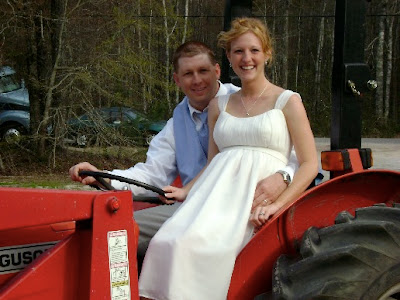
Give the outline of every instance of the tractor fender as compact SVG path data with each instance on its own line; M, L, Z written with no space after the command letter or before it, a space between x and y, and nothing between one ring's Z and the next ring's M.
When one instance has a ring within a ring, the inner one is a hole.
M367 170L359 172L354 172L334 178L306 191L294 202L284 207L271 218L255 235L237 257L228 294L228 299L253 299L258 295L272 291L272 269L279 256L283 254L296 255L300 247L303 236L307 229L313 226L319 228L334 225L336 216L341 212L346 210L353 215L358 208L371 206L378 203L384 203L389 206L396 202L400 202L400 172L385 170Z

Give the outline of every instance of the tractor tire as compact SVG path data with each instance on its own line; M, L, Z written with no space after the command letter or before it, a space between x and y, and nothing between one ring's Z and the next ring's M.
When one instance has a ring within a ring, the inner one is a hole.
M357 209L354 218L349 212L342 212L336 217L335 225L319 229L312 227L307 230L303 237L300 249L300 258L292 259L284 255L280 256L275 264L273 272L273 299L357 299L400 299L400 206L388 207L384 204L379 204L374 206Z

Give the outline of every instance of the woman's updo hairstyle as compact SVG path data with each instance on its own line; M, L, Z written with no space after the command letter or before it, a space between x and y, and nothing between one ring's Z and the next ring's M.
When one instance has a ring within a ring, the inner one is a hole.
M265 24L258 19L254 18L238 18L233 20L231 25L231 29L225 32L221 32L218 36L218 46L222 48L228 53L231 49L231 44L233 40L234 40L243 34L250 31L254 34L260 39L262 46L265 55L269 56L269 61L273 60L272 59L273 51L272 39L268 29Z

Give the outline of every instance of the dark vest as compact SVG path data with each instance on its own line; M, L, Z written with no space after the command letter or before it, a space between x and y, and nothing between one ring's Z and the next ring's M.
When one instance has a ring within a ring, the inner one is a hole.
M196 126L190 114L186 96L183 101L180 102L174 110L173 115L173 122L176 153L177 168L183 184L184 186L195 177L207 163L208 143L208 130L204 131L197 131Z

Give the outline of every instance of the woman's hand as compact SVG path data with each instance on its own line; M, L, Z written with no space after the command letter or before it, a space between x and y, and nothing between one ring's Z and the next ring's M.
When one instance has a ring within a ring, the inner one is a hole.
M166 192L165 195L166 198L172 198L176 201L181 201L185 200L188 193L188 191L184 188L186 187L180 188L172 186L167 186L162 189Z
M270 203L262 205L257 206L252 212L250 216L250 221L255 227L259 227L265 224L271 216L275 214L281 207L280 205L274 202L275 203Z

